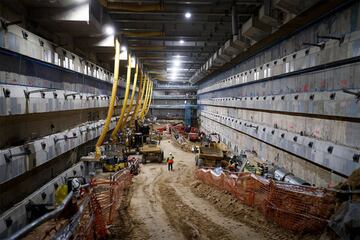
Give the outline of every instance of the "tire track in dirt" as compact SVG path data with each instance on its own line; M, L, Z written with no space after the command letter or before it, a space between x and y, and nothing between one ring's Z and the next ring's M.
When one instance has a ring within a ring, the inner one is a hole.
M183 236L180 234L170 225L166 215L161 205L160 199L155 188L157 179L162 172L160 168L151 166L153 164L149 164L144 167L141 174L135 178L134 183L134 191L133 196L130 203L130 213L131 217L142 224L139 229L134 229L134 231L146 231L149 239L183 239Z
M260 234L256 230L251 228L240 222L236 221L231 218L226 216L214 208L212 204L198 197L191 192L191 183L195 180L193 179L194 161L195 155L177 150L172 145L165 142L161 144L166 146L167 151L172 151L176 160L176 168L175 172L168 173L162 176L161 184L160 188L162 192L160 196L164 197L166 195L164 208L170 219L175 218L180 222L180 229L185 235L188 231L187 239L267 239L264 235ZM176 211L181 206L181 211ZM177 153L181 153L181 156L177 156ZM176 201L177 205L172 204Z
M228 234L227 230L216 224L197 211L191 208L183 202L182 202L180 197L176 194L176 190L169 185L161 184L159 188L161 195L163 198L163 207L166 213L169 217L171 224L185 235L186 239L210 239L217 240L221 239L228 240L232 239Z

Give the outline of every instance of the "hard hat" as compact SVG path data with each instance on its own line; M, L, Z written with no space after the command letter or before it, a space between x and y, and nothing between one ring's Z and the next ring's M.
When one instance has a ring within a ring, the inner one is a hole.
M172 155L171 151L169 154L170 155Z

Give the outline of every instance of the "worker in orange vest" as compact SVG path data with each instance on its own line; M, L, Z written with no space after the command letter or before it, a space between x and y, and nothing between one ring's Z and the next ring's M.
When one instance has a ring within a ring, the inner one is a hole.
M168 170L169 171L173 171L174 156L173 156L171 152L169 153L169 157L167 158Z

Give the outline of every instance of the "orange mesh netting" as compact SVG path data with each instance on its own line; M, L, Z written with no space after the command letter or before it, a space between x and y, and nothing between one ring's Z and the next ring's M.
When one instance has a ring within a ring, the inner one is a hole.
M334 210L335 202L333 193L325 189L312 187L280 183L265 179L250 173L238 173L222 172L219 176L215 172L209 169L199 169L195 171L195 177L206 184L231 193L240 201L259 210L267 219L272 221L284 228L296 232L315 232L320 231L326 226L327 222Z

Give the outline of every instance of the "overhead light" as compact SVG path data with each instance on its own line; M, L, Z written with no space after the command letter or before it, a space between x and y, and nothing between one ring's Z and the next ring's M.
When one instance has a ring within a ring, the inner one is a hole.
M174 66L180 66L181 63L180 60L174 60Z
M105 34L108 35L114 35L115 31L114 27L109 25L105 26Z
M190 19L192 15L191 14L190 12L186 12L185 14L185 18Z
M121 51L127 51L127 50L126 46L122 46L121 49Z
M180 42L179 40L180 44L184 44L184 40L180 40Z
M174 57L179 58L180 58L180 55L177 55Z

